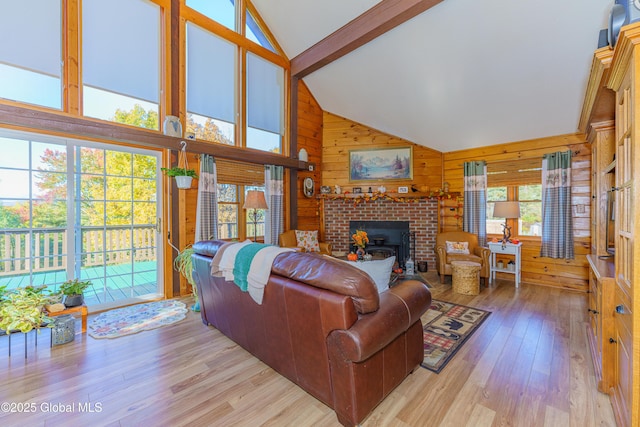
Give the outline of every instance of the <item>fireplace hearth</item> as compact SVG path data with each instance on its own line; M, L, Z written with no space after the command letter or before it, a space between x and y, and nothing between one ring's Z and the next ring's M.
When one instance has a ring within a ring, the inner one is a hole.
M396 260L403 269L404 264L410 253L410 232L409 221L359 221L349 221L349 236L351 236L358 230L366 231L369 238L369 242L365 249L368 254L387 257L392 256L396 256ZM353 246L350 241L349 247Z

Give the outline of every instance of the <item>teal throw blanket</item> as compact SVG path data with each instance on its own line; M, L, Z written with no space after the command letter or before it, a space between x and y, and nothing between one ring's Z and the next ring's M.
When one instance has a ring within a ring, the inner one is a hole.
M248 286L247 278L251 264L257 252L266 247L271 245L256 243L251 243L241 248L236 255L233 272L234 277L234 281L238 287L239 286L242 291L247 292Z

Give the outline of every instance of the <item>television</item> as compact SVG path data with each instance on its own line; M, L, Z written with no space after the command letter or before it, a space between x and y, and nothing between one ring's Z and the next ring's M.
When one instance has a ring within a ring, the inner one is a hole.
M615 190L616 189L612 188L607 191L606 210L606 215L605 219L606 223L606 252L614 256L615 252Z

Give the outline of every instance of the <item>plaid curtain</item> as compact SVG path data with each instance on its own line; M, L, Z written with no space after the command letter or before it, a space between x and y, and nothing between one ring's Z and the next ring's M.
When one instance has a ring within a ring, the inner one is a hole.
M202 154L200 160L200 168L198 186L195 239L196 242L203 240L218 239L218 233L217 194L217 177L215 160L211 155Z
M566 152L558 152L544 155L542 169L542 242L540 255L544 257L574 259L571 195L571 151Z
M284 224L283 208L284 190L284 168L281 166L265 165L265 195L268 207L265 217L265 227L264 240L265 244L278 245L278 241L279 235L283 232Z
M479 244L486 247L487 235L486 230L487 178L487 170L485 161L477 161L475 162L464 162L464 200L463 223L463 230L477 235Z

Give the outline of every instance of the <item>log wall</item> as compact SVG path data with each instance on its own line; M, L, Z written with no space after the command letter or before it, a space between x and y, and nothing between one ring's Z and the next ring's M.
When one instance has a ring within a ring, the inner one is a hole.
M364 191L370 187L375 191L380 185L385 186L388 192L395 192L398 186L410 186L414 184L419 190L434 191L442 187L442 153L437 151L385 133L372 128L324 111L323 118L322 159L322 185L333 187L338 184L343 190L352 191L353 187L361 187ZM349 181L349 151L356 149L388 148L413 146L413 180L395 180L361 183L353 183Z
M297 228L301 230L322 230L318 200L314 197L308 198L304 196L302 189L303 181L306 177L312 177L315 184L315 195L319 194L321 184L322 164L322 141L323 111L305 84L299 80L298 87L298 149L305 148L308 154L309 162L314 164L314 171L300 171L297 175ZM320 238L325 238L321 233Z

